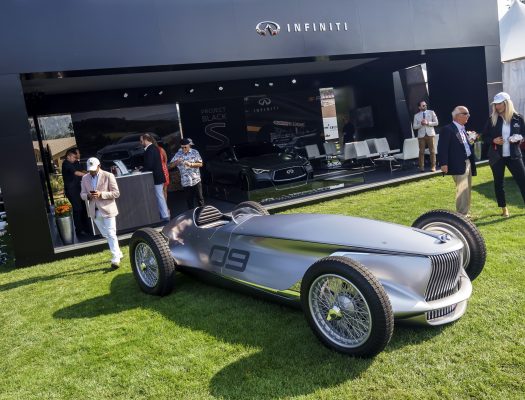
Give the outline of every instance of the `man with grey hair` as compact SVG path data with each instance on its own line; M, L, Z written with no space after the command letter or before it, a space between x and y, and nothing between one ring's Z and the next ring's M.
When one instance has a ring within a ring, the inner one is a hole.
M453 122L441 128L440 135L440 139L438 143L438 156L442 173L452 175L456 186L456 211L470 218L472 176L476 176L476 170L475 159L472 145L477 137L475 132L466 133L465 126L470 116L469 111L465 106L456 106L452 113Z

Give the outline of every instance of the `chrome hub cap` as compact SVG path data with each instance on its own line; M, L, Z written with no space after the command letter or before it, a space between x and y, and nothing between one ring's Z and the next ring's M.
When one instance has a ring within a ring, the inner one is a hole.
M371 312L363 295L350 281L338 275L326 274L318 277L310 287L309 296L309 303L310 311L317 326L327 339L342 347L353 348L362 345L370 337L372 326Z
M152 250L147 243L141 242L136 246L134 254L138 274L141 280L146 286L151 287L155 287L158 282L159 277L159 273L158 264L154 254Z

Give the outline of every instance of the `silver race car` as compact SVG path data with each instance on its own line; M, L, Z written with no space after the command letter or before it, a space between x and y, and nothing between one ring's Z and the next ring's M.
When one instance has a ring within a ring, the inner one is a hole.
M479 275L485 263L486 251L484 240L474 224L457 213L443 210L430 211L417 219L411 227L367 219L337 215L304 214L270 215L260 204L248 201L240 204L230 213L226 214L211 206L200 207L177 216L159 232L150 228L140 229L133 234L130 244L130 258L134 275L142 291L150 294L164 296L172 291L176 270L214 278L231 286L240 286L284 301L301 305L310 326L321 342L334 350L355 356L370 357L383 350L392 336L394 319L429 325L442 325L459 319L465 312L472 289L471 281Z

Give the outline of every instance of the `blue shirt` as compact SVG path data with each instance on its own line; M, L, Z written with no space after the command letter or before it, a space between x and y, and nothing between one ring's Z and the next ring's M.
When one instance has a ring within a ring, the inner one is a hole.
M470 147L466 136L466 132L464 126L460 124L455 121L452 122L455 124L459 131L462 142L465 148L465 153L466 151L467 158L470 157L471 153Z

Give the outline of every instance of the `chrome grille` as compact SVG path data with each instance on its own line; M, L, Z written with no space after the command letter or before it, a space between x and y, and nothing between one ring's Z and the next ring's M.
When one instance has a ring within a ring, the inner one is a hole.
M431 301L444 298L458 291L459 273L461 266L461 255L460 251L450 253L447 253L435 256L430 256L432 267L431 276L426 291L425 298L427 301Z
M301 166L292 167L276 170L273 177L274 182L283 182L295 180L305 177L306 175L305 169Z
M431 301L441 299L456 293L459 289L459 274L462 264L462 258L460 250L455 252L447 253L435 256L430 256L432 268L431 276L426 290L425 297L426 301ZM457 306L453 305L440 309L431 311L427 313L427 320L442 317L453 312Z
M426 313L426 316L427 320L430 320L446 316L454 311L456 307L456 304L436 310L431 311Z

